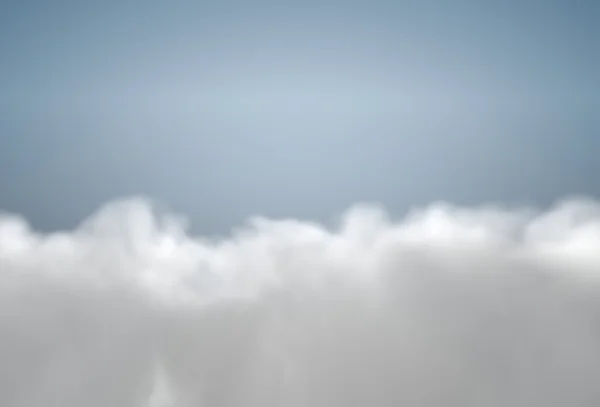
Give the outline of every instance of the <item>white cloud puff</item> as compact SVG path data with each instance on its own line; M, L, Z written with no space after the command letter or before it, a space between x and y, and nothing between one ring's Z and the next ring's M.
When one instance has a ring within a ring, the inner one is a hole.
M597 406L600 402L600 211L597 201L582 199L567 200L544 212L490 206L466 209L440 203L412 212L397 222L376 206L358 206L346 213L336 228L295 220L254 219L222 240L190 236L182 219L158 213L143 199L111 202L75 230L43 235L32 230L24 219L8 214L0 215L0 406L31 407L346 406Z

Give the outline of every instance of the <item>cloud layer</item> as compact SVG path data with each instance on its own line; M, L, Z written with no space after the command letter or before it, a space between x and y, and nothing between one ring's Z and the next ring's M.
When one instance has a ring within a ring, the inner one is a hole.
M379 207L367 204L350 209L334 227L296 220L253 219L223 240L190 236L183 218L160 213L145 199L129 199L108 204L75 230L45 235L33 231L22 217L0 214L0 405L10 407L55 407L382 406L596 406L600 401L597 379L600 375L600 203L587 199L566 200L545 211L496 207L460 208L441 203L408 213L404 219L394 221Z

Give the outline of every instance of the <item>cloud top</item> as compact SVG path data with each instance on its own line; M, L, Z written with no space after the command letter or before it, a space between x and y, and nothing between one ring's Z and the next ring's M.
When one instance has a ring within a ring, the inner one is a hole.
M361 406L365 405L476 406L596 406L600 399L595 380L600 374L600 203L584 198L563 201L546 211L488 206L467 209L440 202L411 212L402 219L393 220L377 205L358 205L347 212L334 227L292 219L278 220L254 218L222 240L189 235L184 218L159 212L149 201L136 198L109 203L74 230L42 235L31 229L25 219L9 214L0 215L0 383L0 405L12 407L63 406Z

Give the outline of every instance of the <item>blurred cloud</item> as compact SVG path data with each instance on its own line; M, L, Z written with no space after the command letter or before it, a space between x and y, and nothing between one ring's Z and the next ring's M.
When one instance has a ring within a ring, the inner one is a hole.
M439 203L411 211L404 219L394 220L376 205L359 205L348 211L334 227L292 219L276 220L254 218L222 240L189 235L185 219L162 212L146 199L129 199L108 204L74 230L43 235L31 229L25 219L11 214L0 215L0 405L9 407L182 406L474 406L596 406L600 400L596 379L600 374L600 203L589 199L568 199L545 211L509 208L493 205L468 208Z

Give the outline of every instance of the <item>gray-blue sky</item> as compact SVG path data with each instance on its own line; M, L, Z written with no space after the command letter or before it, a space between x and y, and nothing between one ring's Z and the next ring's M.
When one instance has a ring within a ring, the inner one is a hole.
M70 227L108 200L127 195L146 194L190 216L196 229L221 233L251 214L327 218L360 201L379 201L393 212L441 198L457 203L500 202L545 204L571 194L600 195L600 97L600 7L596 1L420 2L279 2L275 4L249 2L106 2L98 6L45 2L2 2L0 21L0 207L26 215L36 227L46 229Z

